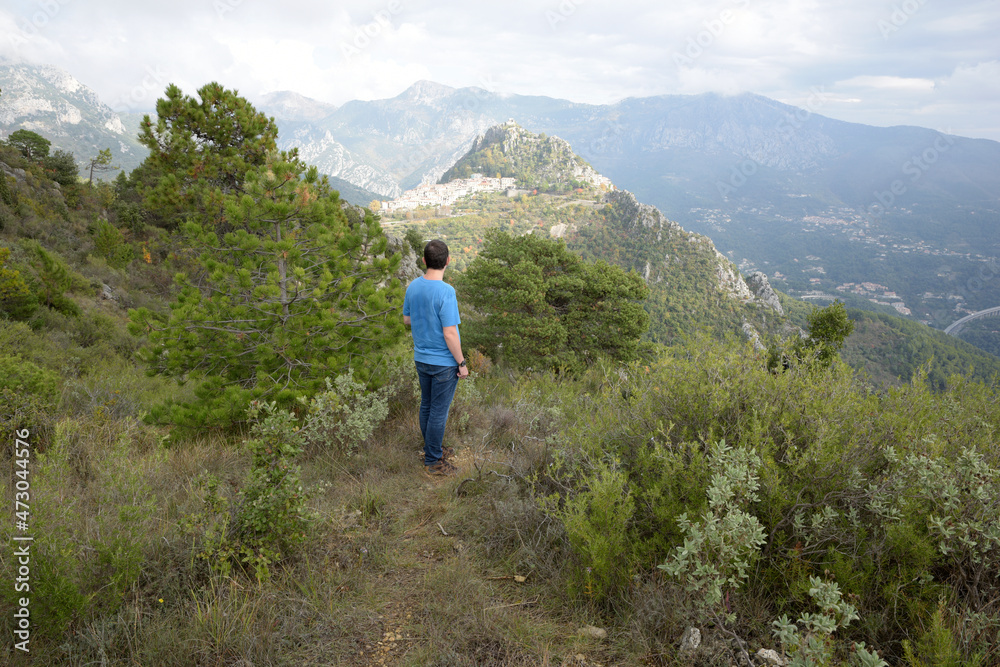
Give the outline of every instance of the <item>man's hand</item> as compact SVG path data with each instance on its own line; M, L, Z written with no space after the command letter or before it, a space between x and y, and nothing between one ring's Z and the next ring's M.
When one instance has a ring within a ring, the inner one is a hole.
M466 359L461 348L460 339L457 326L453 325L448 327L444 327L442 330L446 345L456 361L460 363L460 360ZM460 378L468 377L468 369L460 366L458 376Z

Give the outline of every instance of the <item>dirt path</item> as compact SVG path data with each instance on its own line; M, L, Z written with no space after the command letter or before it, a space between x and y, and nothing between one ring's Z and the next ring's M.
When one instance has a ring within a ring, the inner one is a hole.
M430 478L423 472L414 450L412 467L408 466L383 482L394 486L394 503L383 520L373 521L344 532L357 552L377 543L379 564L371 566L364 598L370 601L371 617L363 637L356 638L356 651L352 664L368 666L418 665L555 665L595 666L601 664L584 656L601 653L600 645L576 636L574 625L548 618L539 594L527 579L481 557L476 537L470 531L469 507L454 493L461 481L476 475L473 450L459 446L454 462L460 471L455 478Z

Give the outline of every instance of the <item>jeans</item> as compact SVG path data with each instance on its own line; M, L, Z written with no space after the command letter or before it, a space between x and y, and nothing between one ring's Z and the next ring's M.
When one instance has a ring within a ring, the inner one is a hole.
M415 363L421 387L421 402L419 414L420 426L424 442L425 465L430 465L442 459L442 444L450 406L458 383L458 366L436 366L417 361Z

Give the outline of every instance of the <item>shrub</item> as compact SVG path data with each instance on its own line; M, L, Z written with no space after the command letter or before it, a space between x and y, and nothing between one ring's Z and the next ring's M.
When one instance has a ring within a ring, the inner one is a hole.
M38 285L36 292L42 303L60 312L73 316L78 316L81 312L79 306L64 294L83 278L72 271L58 255L46 251L37 241L27 240L23 244L31 256L30 263L35 272Z
M114 217L116 223L116 227L129 229L133 235L137 235L145 231L146 226L144 209L138 204L134 202L122 201L117 199L112 205L111 212Z
M832 577L860 618L838 631L836 650L863 641L895 664L903 660L902 640L921 637L914 629L928 626L939 597L946 598L953 613L954 642L964 659L995 659L999 618L989 601L998 599L1000 582L988 573L1000 566L996 528L1000 511L1000 460L993 435L1000 429L1000 409L994 387L958 378L949 379L950 391L934 393L919 374L911 384L876 393L843 364L794 363L785 373L770 374L764 357L746 344L696 339L649 362L614 368L593 367L578 379L561 378L563 422L555 465L529 489L537 497L558 493L561 499L594 492L598 467L612 461L635 508L618 531L626 536L620 563L640 575L656 563L674 566L680 586L662 586L667 597L688 596L687 622L710 623L752 641L768 642L771 621L783 614L794 619L811 610L811 577ZM706 500L706 487L722 499L717 447L704 444L724 439L736 453L756 458L726 484L753 492L720 513L720 500ZM574 591L578 585L577 562L587 565L581 539L575 542L562 586ZM630 589L609 591L610 608L633 608ZM517 380L527 393L544 380L538 374ZM567 516L558 516L559 528L569 534ZM721 594L724 603L707 608Z
M211 475L204 480L207 493L202 510L184 518L181 523L183 529L202 541L200 556L224 576L229 574L233 565L240 565L252 571L259 582L268 579L273 564L287 557L293 548L305 539L307 526L315 518L306 508L306 495L301 484L299 467L292 462L302 452L303 438L290 412L277 409L276 404L253 401L247 414L254 423L246 445L251 455L251 466L234 503L220 496L218 480Z
M43 369L32 363L13 356L1 356L0 361L0 387L22 392L35 394L47 401L54 401L58 394L58 376L53 372Z
M10 187L6 173L0 170L0 202L11 209L16 209L18 203L18 199L15 191Z
M822 611L817 614L803 613L798 622L798 627L790 622L788 616L783 616L773 623L775 636L779 639L784 650L790 657L787 667L819 667L829 664L834 656L834 646L830 638L837 629L845 627L858 617L856 608L843 601L838 585L834 582L825 582L817 577L810 577L809 594ZM862 667L888 667L887 663L880 659L877 652L868 652L865 644L854 645L853 663Z
M10 248L0 247L0 312L10 316L15 319L26 319L37 309L37 300L18 270L6 267L10 256Z
M301 433L305 443L314 448L332 446L341 454L348 455L354 452L361 443L368 439L388 416L388 392L385 388L368 392L363 384L353 381L353 369L348 368L347 372L337 377L334 382L325 379L327 391L317 395L308 401L303 398L299 401L307 407L306 424Z
M94 234L94 240L96 249L107 261L111 267L119 270L123 269L133 261L135 253L134 248L128 243L120 230L105 219L101 218L96 223Z
M635 507L635 502L629 491L626 475L615 465L601 461L594 464L588 477L582 480L579 491L567 499L560 508L558 496L551 496L542 500L542 507L550 515L561 520L579 564L572 587L573 592L580 593L597 602L602 602L625 583L631 573L628 529Z
M887 488L884 497L880 494L872 498L872 509L889 522L905 521L915 524L920 533L926 534L946 567L955 589L962 591L964 600L975 612L992 603L1000 590L995 574L1000 558L1000 469L990 465L983 455L974 450L966 449L954 460L923 454L911 453L901 457L891 446L885 452L891 467L886 477Z

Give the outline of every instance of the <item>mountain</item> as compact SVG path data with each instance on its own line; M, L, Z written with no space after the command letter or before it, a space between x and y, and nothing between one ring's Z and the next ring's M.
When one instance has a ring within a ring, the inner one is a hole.
M559 184L580 186L587 184L598 186L602 184L610 185L610 180L597 173L585 160L574 154L570 144L561 138L534 134L520 127L511 119L502 125L492 127L475 139L468 153L443 174L439 182L443 184L459 178L467 178L476 173L515 178L521 187L541 187L546 190L548 184Z
M114 164L127 172L137 166L145 158L146 150L135 138L135 132L129 130L118 114L102 101L94 91L63 70L51 66L6 62L0 62L0 130L5 136L19 129L26 129L37 133L52 141L52 150L61 149L72 153L80 165L96 156L100 150L111 148ZM107 174L113 178L117 172L112 171Z
M1000 304L1000 283L991 263L1000 253L1000 143L959 137L917 127L877 128L820 116L824 101L821 94L804 110L756 95L674 95L627 99L613 105L590 105L537 96L503 95L474 87L457 89L424 81L391 99L348 102L320 121L296 124L295 137L285 137L328 172L390 198L417 184L436 182L487 128L512 118L528 130L558 135L603 174L690 229L712 236L719 248L743 270L761 270L789 294L829 300L854 294L859 305L890 309L942 329L962 315ZM862 284L881 286L875 292Z
M265 95L259 107L279 122L281 148L299 147L301 157L328 174L349 202L366 205L373 199L392 199L414 185L435 183L470 150L476 137L511 118L532 132L558 136L598 171L691 230L711 236L719 249L743 271L761 270L782 292L824 302L840 297L854 306L895 312L942 329L961 316L1000 304L1000 142L963 138L915 127L876 128L822 117L822 94L804 110L756 95L674 95L627 99L613 105L589 105L545 97L498 94L478 87L455 88L422 80L392 99L350 102L338 107L288 91ZM68 74L50 67L6 64L0 72L0 126L8 132L19 127L35 128L82 160L110 145L125 169L138 163L145 151L133 141L136 114L116 114ZM977 332L976 341L988 349L1000 347L992 332Z
M510 121L490 128L473 140L472 149L444 174L439 185L422 189L425 202L440 201L436 210L424 208L386 213L383 221L389 229L415 230L421 238L442 238L450 244L455 268L461 270L476 256L487 230L499 227L516 234L532 233L564 240L568 247L586 258L602 260L640 274L651 290L645 305L651 320L648 339L658 342L672 342L698 330L708 329L719 335L738 334L758 339L765 333L790 332L779 303L762 273L750 289L733 263L719 253L709 238L687 231L653 207L639 202L633 194L620 190L568 147L561 138L532 133ZM502 191L475 191L477 185L496 176L515 179L515 186ZM466 196L450 204L445 195L457 186Z
M268 109L268 113L278 121L283 123L310 122L319 121L336 111L336 106L309 98L291 91L278 91L264 95L256 106L262 109Z

